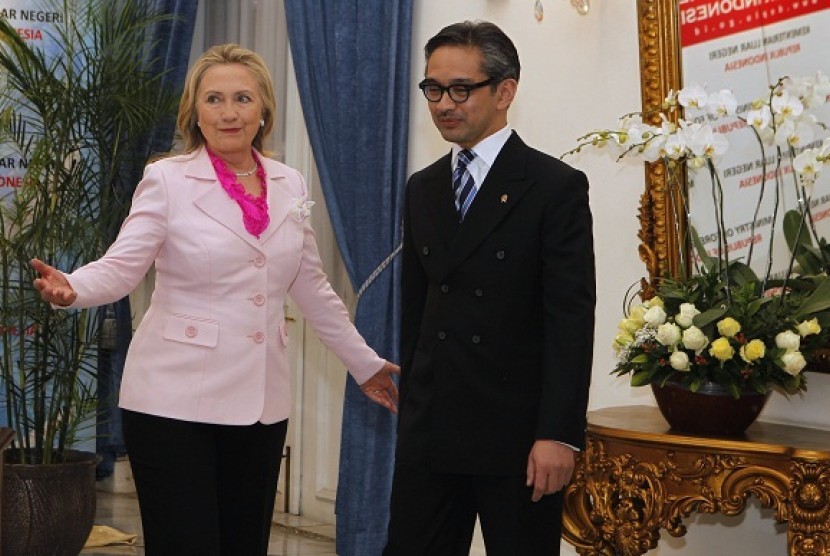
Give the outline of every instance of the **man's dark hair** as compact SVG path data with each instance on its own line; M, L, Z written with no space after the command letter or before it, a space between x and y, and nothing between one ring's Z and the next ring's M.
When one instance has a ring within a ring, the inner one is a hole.
M485 21L465 21L447 26L429 39L424 48L426 62L437 48L446 46L469 47L477 48L481 51L483 59L482 70L488 77L496 80L511 79L519 80L520 72L520 64L517 51L511 39L496 25Z

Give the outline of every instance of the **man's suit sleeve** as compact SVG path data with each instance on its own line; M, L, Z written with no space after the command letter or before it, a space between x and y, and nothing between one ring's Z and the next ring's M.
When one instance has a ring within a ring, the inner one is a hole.
M591 214L589 205L587 178L582 172L566 167L565 174L557 173L555 188L556 194L549 204L545 217L542 258L544 319L545 324L543 386L536 435L537 439L552 439L583 449L588 396L592 367L595 313L595 273Z

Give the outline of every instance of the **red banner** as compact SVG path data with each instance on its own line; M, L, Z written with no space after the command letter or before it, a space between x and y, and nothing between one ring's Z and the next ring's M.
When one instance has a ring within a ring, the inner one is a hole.
M679 5L682 46L686 47L721 37L769 25L830 8L830 0L680 0Z

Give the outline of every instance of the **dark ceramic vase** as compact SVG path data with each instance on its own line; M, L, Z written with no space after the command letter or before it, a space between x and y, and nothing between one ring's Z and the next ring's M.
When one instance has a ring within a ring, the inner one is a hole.
M96 466L100 458L93 453L70 451L67 455L66 462L46 465L10 463L14 456L14 451L7 451L2 488L2 556L76 556L81 551L92 529L96 506Z
M672 430L699 435L741 435L758 417L769 397L769 393L763 394L751 389L744 390L737 400L725 387L712 383L704 383L696 393L679 383L668 381L663 386L652 384L652 388L658 407Z

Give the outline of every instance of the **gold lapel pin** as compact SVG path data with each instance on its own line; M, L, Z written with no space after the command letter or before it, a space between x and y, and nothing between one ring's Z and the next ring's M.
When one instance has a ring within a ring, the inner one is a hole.
M507 194L503 194L500 199L500 202L504 204L505 202L506 204L508 200L508 196Z

